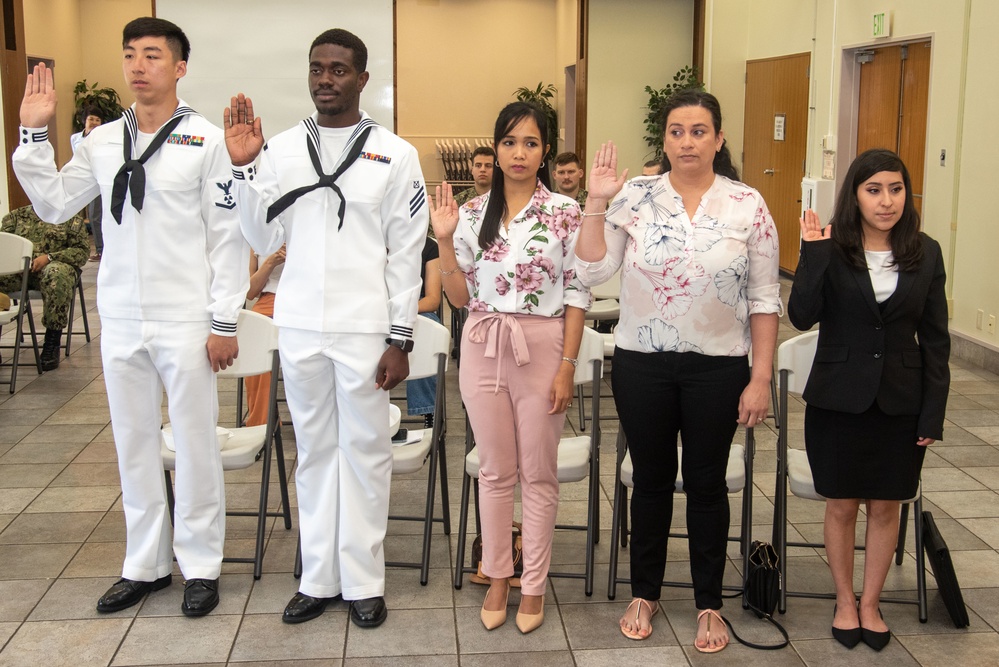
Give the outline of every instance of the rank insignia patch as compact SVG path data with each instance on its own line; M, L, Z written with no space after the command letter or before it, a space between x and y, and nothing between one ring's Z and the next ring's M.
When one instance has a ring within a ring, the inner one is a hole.
M362 152L358 157L365 159L384 163L388 164L391 163L391 157L381 155L373 153L367 152Z
M186 135L177 133L173 133L168 136L166 143L171 144L199 147L203 147L204 141L204 136Z
M218 207L231 210L236 206L231 190L233 182L234 181L230 180L225 183L217 182L216 185L222 192L223 198L222 202L215 201L215 205Z

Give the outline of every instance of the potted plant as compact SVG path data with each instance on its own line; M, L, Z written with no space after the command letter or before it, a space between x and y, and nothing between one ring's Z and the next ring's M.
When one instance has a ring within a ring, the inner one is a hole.
M557 118L557 112L552 103L557 92L556 87L552 84L544 84L541 82L533 89L525 87L518 88L514 93L517 100L533 103L541 108L545 115L548 126L548 140L552 147L550 155L546 156L546 160L554 156L557 150L558 125Z
M649 94L649 100L645 122L646 132L645 140L653 150L655 159L661 159L663 153L664 131L664 124L666 119L662 117L666 102L672 97L681 91L690 89L703 90L705 86L698 78L696 69L690 66L686 66L677 71L673 78L673 82L660 89L655 89L647 85L644 90Z
M98 82L90 86L85 79L78 82L74 88L75 108L75 113L73 121L73 129L77 132L84 130L81 115L83 108L95 108L105 123L117 119L123 112L119 95L115 89L110 87L100 88Z

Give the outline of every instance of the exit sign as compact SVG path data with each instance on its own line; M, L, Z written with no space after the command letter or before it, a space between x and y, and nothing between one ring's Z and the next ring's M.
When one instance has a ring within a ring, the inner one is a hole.
M875 38L885 38L890 37L891 33L890 16L889 12L880 12L873 14L872 27L872 36Z

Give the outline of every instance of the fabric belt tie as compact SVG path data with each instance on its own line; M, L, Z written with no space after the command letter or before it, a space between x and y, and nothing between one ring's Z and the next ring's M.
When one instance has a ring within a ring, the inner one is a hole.
M520 367L530 363L529 348L522 327L516 316L506 313L490 313L478 318L468 329L468 338L472 343L486 343L484 358L497 359L496 383L494 389L494 394L499 392L499 371L502 358L500 344L503 332L507 332L515 362Z
M297 188L284 194L267 209L266 223L270 222L295 203L298 198L317 189L328 187L334 191L339 199L338 212L338 223L337 230L341 229L344 221L346 204L343 194L336 181L359 157L366 139L370 133L373 126L365 128L350 147L343 161L333 174L328 175L323 172L318 150L314 145L311 136L307 136L307 145L311 161L319 178L317 183Z
M141 212L144 200L145 180L144 164L164 143L186 114L182 113L171 118L157 133L148 147L137 160L132 157L133 142L129 122L123 123L124 129L124 162L115 176L113 182L111 208L112 215L117 223L121 225L126 193L130 195L131 204L136 211Z

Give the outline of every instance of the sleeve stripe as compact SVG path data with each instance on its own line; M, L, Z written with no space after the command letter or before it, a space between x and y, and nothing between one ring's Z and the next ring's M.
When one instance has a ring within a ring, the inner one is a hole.
M233 168L232 171L233 178L237 180L245 180L245 177L243 173L235 168Z
M231 323L227 322L222 322L213 318L211 325L213 330L223 333L236 333L237 329L237 324L234 322Z
M413 329L411 328L399 325L391 325L390 332L390 336L406 338L413 338Z
M420 188L416 195L410 200L410 214L411 218L415 216L418 211L422 208L426 200L426 195L425 188Z

